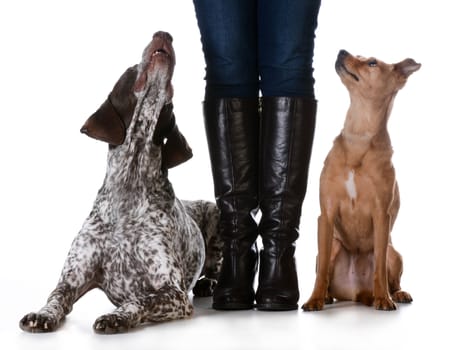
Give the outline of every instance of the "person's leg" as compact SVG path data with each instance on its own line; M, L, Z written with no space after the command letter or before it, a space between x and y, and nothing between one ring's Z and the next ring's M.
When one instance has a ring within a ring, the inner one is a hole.
M317 25L317 18L321 0L295 0L291 1L271 0L259 1L258 10L258 67L260 78L260 87L263 96L297 96L314 97L313 59L315 32Z
M257 226L253 216L258 206L257 192L258 188L258 151L259 129L258 94L258 78L256 60L256 3L251 0L194 0L201 35L206 64L206 88L204 106L204 121L211 162L216 202L220 210L219 231L224 242L223 253L223 262L218 282L213 294L213 308L224 310L249 309L253 307L255 295L253 285L258 259L256 246Z
M237 97L258 97L257 42L256 0L194 0L196 14L203 50L206 66L206 84L205 99L212 98Z
M256 298L257 308L261 310L296 310L299 297L297 271L294 257L295 249L295 242L299 234L299 225L302 205L306 192L309 163L315 126L316 106L314 95L312 71L312 62L314 43L314 34L320 2L319 0L296 0L289 2L267 0L260 3L259 11L259 67L261 79L262 99L261 134L259 159L260 163L259 195L262 217L258 228L264 245L260 255L259 282Z

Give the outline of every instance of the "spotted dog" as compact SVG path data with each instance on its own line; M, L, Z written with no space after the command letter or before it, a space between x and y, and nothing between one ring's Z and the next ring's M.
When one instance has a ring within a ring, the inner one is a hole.
M31 332L49 332L57 329L76 301L92 288L100 288L117 308L111 313L99 317L92 326L97 333L113 333L124 332L143 323L188 318L194 310L187 293L195 286L194 293L200 296L211 295L221 262L221 244L217 235L218 210L213 203L202 201L181 201L177 199L167 176L167 168L180 164L191 156L190 148L176 126L171 103L173 92L171 82L175 61L172 38L168 33L158 32L144 51L141 63L128 69L121 77L100 109L86 121L81 131L92 137L109 143L106 175L90 214L73 242L57 286L51 293L45 306L35 313L26 314L20 321L21 329Z

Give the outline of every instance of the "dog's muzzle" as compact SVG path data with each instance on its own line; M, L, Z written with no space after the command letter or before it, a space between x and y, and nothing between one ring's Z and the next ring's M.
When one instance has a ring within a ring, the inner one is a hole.
M335 63L335 67L336 71L339 75L345 73L346 73L352 77L355 81L359 81L359 77L347 69L344 63L346 58L350 56L350 53L345 50L341 49L343 50L340 50Z

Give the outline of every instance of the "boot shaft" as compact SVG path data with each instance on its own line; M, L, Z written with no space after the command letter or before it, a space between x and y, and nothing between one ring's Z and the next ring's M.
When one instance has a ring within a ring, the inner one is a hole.
M254 217L258 207L258 160L259 138L259 115L257 98L224 98L222 99L209 99L204 101L204 116L205 128L210 156L216 201L221 213L220 225L221 235L232 239L252 235L247 241L254 241L257 235Z
M259 194L262 217L260 225L260 233L277 236L292 243L298 236L298 229L301 213L301 207L306 193L308 174L314 134L317 102L313 98L297 97L263 97L262 102L261 133Z

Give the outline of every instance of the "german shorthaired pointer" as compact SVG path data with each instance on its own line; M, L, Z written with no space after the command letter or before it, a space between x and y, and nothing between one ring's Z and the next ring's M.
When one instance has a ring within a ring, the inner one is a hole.
M49 297L46 305L36 313L27 314L20 322L21 329L31 332L48 332L56 330L65 316L71 312L73 304L88 291L99 287L117 307L115 311L97 318L93 326L96 333L113 333L124 332L143 323L185 318L192 315L193 307L187 294L192 288L196 296L210 296L221 264L221 243L217 234L218 210L214 204L203 201L179 201L167 177L167 168L177 165L191 157L191 151L175 123L171 102L173 93L171 82L175 61L171 35L158 31L144 51L141 63L128 69L121 77L100 109L87 120L81 131L92 137L109 143L107 173L90 214L73 242L57 286Z

